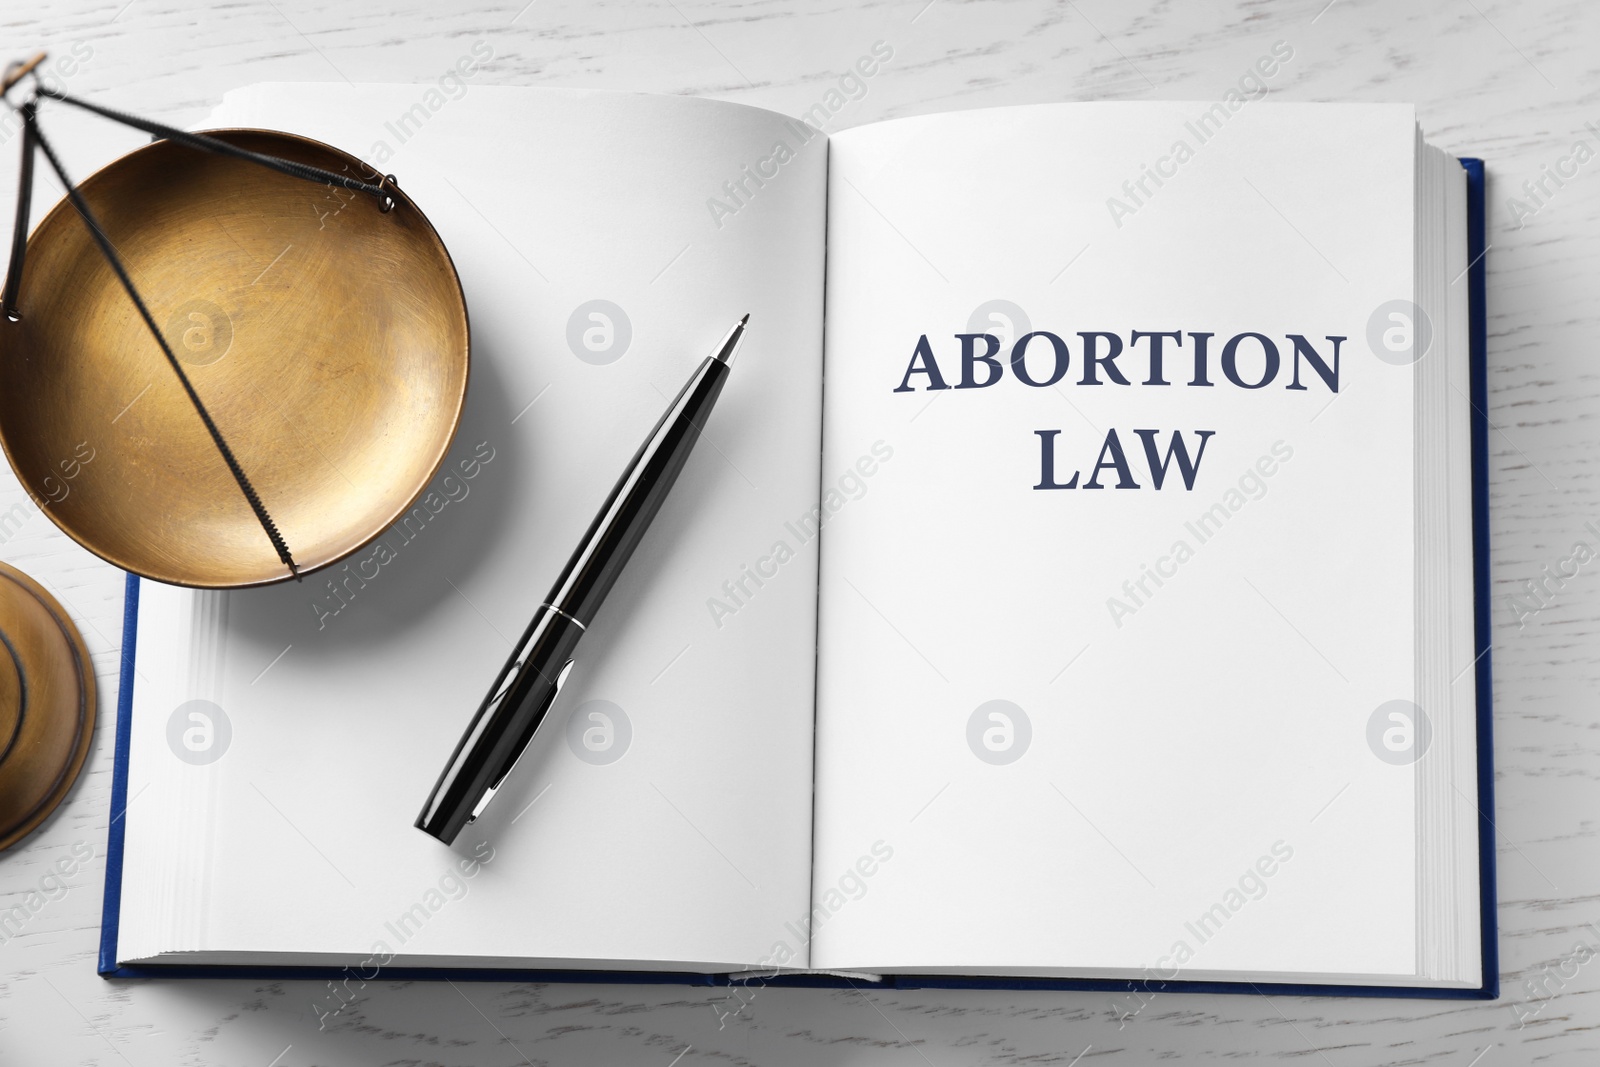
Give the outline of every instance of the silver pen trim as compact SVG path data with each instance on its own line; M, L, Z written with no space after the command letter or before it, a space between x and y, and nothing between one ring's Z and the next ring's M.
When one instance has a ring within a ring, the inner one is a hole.
M584 623L569 613L554 605L547 602L540 606L553 612L569 620L582 631L586 632L587 628Z

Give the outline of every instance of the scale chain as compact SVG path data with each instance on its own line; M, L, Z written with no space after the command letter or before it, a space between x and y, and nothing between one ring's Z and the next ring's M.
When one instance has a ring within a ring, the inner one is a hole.
M120 259L82 195L69 178L50 144L39 129L32 108L24 110L24 119L34 144L40 149L65 188L68 197L161 349L218 450L281 560L298 580L299 570L284 539L243 469L215 423L137 290Z

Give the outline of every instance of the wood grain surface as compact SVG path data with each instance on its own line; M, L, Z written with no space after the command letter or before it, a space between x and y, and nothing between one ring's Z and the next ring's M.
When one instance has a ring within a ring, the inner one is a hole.
M901 3L782 0L626 2L406 0L385 6L261 0L198 4L185 0L10 0L0 15L0 58L20 58L47 47L67 88L179 126L199 120L228 88L265 79L433 82L479 41L494 51L477 83L566 85L715 96L800 114L880 39L895 55L828 128L924 112L1025 102L1109 98L1218 100L1276 40L1290 42L1295 55L1269 82L1276 100L1415 101L1428 138L1451 152L1483 156L1489 168L1489 368L1499 880L1503 997L1496 1003L1160 994L1146 1003L1101 993L761 991L735 1015L726 990L604 985L374 983L319 1029L320 982L103 981L95 972L109 799L123 576L58 533L6 471L0 473L0 557L35 576L68 608L86 637L103 690L103 722L81 782L57 814L19 848L0 856L0 912L22 905L28 921L0 929L0 1064L304 1066L308 1065L727 1064L1145 1064L1168 1060L1345 1065L1592 1064L1600 1054L1600 700L1600 561L1550 588L1537 612L1513 606L1527 582L1557 572L1600 515L1600 366L1591 335L1600 329L1600 5L1474 0L1141 3L913 0ZM56 111L50 125L72 172L80 175L143 139ZM15 122L0 120L0 217L10 221L15 183ZM282 901L284 909L316 908L310 896Z

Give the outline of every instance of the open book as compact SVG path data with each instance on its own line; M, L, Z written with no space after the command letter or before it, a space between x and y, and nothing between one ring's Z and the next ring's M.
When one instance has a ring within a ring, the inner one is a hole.
M438 228L461 273L473 320L472 387L456 448L411 514L343 566L277 587L219 594L131 582L116 834L102 969L120 975L183 967L324 967L351 983L442 968L666 977L813 972L905 983L1243 983L1487 996L1495 987L1487 784L1487 663L1475 630L1472 380L1467 170L1421 140L1408 105L1073 103L922 116L827 134L808 121L712 100L477 86L269 85L232 92L208 125L287 128L347 149L392 172ZM412 828L414 815L504 657L623 466L694 365L745 311L749 337L695 455L596 622L547 726L487 810L451 849ZM339 223L342 200L312 187L304 217L282 219L287 267Z

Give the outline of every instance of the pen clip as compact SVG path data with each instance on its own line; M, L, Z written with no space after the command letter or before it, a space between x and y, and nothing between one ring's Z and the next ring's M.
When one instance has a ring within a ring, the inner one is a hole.
M519 763L532 744L524 747L517 757L506 769L486 790L473 809L467 821L474 822L490 803L503 783ZM575 660L569 659L563 666L547 699L543 710L547 711L559 695L573 668ZM497 695L497 700L510 688L511 682L520 672L521 666L519 661L516 670L508 671L506 684Z

